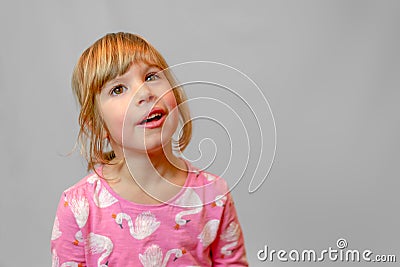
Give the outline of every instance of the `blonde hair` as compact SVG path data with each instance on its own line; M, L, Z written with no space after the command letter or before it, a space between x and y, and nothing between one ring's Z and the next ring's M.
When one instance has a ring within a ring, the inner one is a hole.
M114 151L106 151L109 146L108 139L103 137L109 133L101 117L96 99L102 88L107 82L125 73L133 63L140 62L159 67L164 73L170 84L177 102L181 122L183 126L179 139L175 144L175 149L182 151L187 147L191 138L192 131L192 127L189 110L185 102L187 99L182 87L178 86L165 60L159 52L148 42L143 38L135 34L119 32L108 34L98 40L91 46L82 53L74 69L72 77L72 89L81 107L79 118L80 130L78 136L78 141L81 147L81 152L86 158L88 163L87 170L95 170L96 165L101 164L109 164L115 156Z

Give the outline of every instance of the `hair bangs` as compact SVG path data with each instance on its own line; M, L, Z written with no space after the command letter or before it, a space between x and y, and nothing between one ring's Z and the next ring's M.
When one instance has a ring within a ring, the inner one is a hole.
M87 76L92 78L89 87L93 88L99 92L107 82L126 73L131 65L137 62L142 62L150 65L154 65L162 69L167 69L167 64L163 58L154 47L145 40L136 36L121 33L119 34L109 34L95 43L88 52L88 56L87 60L91 62L92 68L87 69L86 72Z

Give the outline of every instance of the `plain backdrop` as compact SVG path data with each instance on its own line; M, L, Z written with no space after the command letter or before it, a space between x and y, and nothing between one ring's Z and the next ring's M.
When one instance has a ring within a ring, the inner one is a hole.
M98 38L109 32L127 31L143 35L163 54L170 65L191 61L210 61L222 63L239 70L253 80L253 84L228 67L197 65L195 71L185 68L177 76L181 81L192 81L203 74L212 81L222 79L226 86L201 83L186 86L187 94L198 101L191 103L193 115L208 117L195 122L194 139L187 152L187 158L206 157L197 164L205 164L215 156L214 164L208 169L218 174L226 169L230 185L238 183L232 191L244 233L249 262L253 266L310 266L309 262L258 261L256 252L266 245L271 249L293 250L336 248L336 240L346 238L349 249L370 250L375 254L395 254L400 262L399 170L400 126L400 52L400 1L394 1L150 1L21 1L1 2L0 15L1 48L0 53L1 182L0 191L0 266L51 266L50 237L57 203L62 191L86 175L85 164L78 151L72 152L78 131L78 108L70 88L71 72L81 53ZM268 170L273 155L274 141L273 121L267 102L275 119L277 136L276 156L268 177L257 191L250 195L248 188L252 174L259 183ZM363 265L367 263L331 262L327 259L317 265L338 266ZM368 263L368 266L390 266L395 264ZM242 164L249 159L248 169ZM259 153L263 139L263 154ZM230 152L234 161L229 162Z

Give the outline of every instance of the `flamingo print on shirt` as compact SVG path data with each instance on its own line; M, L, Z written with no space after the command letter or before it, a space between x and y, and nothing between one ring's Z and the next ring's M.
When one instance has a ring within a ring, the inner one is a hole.
M208 181L212 181L216 180L216 176L212 174L205 172L203 172L203 174L206 178Z
M176 221L175 229L178 229L177 230L182 226L190 222L190 219L184 219L181 217L188 215L200 213L203 208L203 204L199 196L193 189L189 188L187 188L182 195L182 196L175 201L175 205L185 208L190 208L187 210L185 210L178 213L175 217L175 223Z
M95 190L93 194L93 200L97 207L102 208L106 208L112 205L118 201L107 189L102 186L100 179L97 175L93 175L89 177L88 176L87 182L95 187Z
M55 249L52 249L51 253L52 255L52 267L59 267L59 258Z
M238 224L234 222L231 222L226 230L221 234L220 238L225 241L230 242L221 248L221 252L223 256L227 256L231 255L233 251L233 247L237 246L239 237L240 235L240 228Z
M62 233L59 228L59 221L57 216L56 215L55 219L52 232L51 239L51 240L55 240L61 236L62 234Z
M83 265L82 263L72 262L74 261L65 262L60 266L59 262L59 258L55 249L53 249L52 252L52 267L83 267Z
M102 263L111 253L113 249L113 244L110 238L109 238L105 236L96 234L91 232L88 236L87 249L91 254L101 254L99 258L98 259L98 267L107 267L108 265L108 261L105 262L107 263Z
M76 232L75 235L75 239L73 243L76 247L77 246L79 245L79 242L83 242L84 241L82 232L80 231L82 230L80 230Z
M149 236L154 232L155 232L160 225L160 222L156 220L156 216L149 211L145 211L147 212L143 212L137 216L135 222L134 226L132 220L128 214L124 213L118 213L117 215L113 214L112 216L122 229L123 228L122 223L123 219L127 220L131 236L136 239L141 240Z
M70 262L66 262L64 263L59 267L83 267L84 265L82 263Z
M186 253L185 249L172 249L167 252L164 258L163 259L163 254L161 249L158 245L154 244L147 248L143 255L139 253L139 258L141 262L144 267L165 267L167 264L171 255L175 254L173 261L175 261L179 258L183 256L182 255Z
M198 238L204 247L206 247L210 245L215 239L216 238L219 225L220 221L216 219L214 219L207 222L202 231L199 235Z
M224 206L227 199L226 195L218 195L214 198L216 199L211 203L211 207L222 207Z
M75 218L77 224L78 224L79 228L82 228L86 223L88 218L89 212L89 203L87 199L87 198L82 195L78 194L75 196L71 195L71 194L64 193L64 206L67 207L69 206Z

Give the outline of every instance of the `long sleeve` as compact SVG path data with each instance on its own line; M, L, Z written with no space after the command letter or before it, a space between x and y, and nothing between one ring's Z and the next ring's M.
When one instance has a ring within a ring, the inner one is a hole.
M246 253L244 243L244 239L238 219L236 210L230 193L227 193L227 200L225 203L224 209L220 223L220 226L215 240L211 246L211 252L212 256L213 266L248 266L246 257Z
M51 240L52 266L57 267L64 263L68 263L67 266L85 266L85 251L84 242L80 228L78 224L85 222L80 219L88 215L78 216L78 212L82 211L82 207L86 210L86 204L84 200L80 199L71 198L71 192L67 191L63 193L58 206L53 228Z

